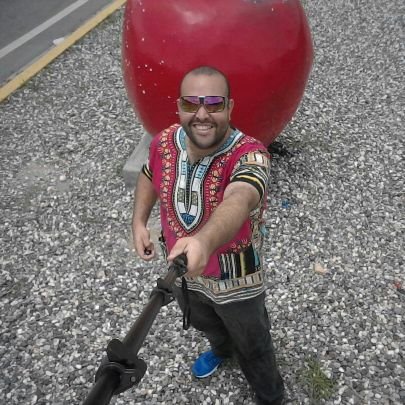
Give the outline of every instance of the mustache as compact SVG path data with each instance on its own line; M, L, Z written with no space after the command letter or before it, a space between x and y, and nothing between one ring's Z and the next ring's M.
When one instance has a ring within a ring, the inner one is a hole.
M207 118L202 120L198 118L194 118L191 122L190 120L190 125L195 124L206 124L215 125L215 123L211 120Z

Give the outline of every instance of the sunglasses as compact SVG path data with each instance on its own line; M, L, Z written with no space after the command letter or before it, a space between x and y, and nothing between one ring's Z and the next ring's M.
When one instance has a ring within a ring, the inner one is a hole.
M223 111L225 109L227 102L227 97L221 96L183 96L179 98L180 103L180 107L183 112L190 113L196 113L199 109L202 104L208 113L214 113Z

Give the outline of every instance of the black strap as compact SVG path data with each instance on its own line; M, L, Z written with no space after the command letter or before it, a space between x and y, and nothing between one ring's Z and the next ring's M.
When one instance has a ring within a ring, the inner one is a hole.
M190 321L191 311L189 301L188 289L186 280L183 276L182 279L182 291L184 299L183 323L183 328L184 330L188 330L190 326Z

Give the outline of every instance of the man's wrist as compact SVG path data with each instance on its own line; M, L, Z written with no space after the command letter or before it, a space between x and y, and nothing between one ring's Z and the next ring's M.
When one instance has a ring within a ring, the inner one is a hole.
M134 229L137 228L146 228L147 226L147 220L143 220L138 218L134 218L132 222L132 225Z
M216 248L211 242L212 242L212 238L207 237L207 235L205 235L203 231L193 237L201 244L204 251L205 252L207 253L208 257L212 255L215 252Z

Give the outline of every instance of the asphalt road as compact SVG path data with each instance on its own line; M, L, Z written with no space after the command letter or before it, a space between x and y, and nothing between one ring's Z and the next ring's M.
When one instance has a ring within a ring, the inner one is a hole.
M109 4L112 0L57 0L37 0L33 1L27 0L0 0L0 85L4 84L60 41L74 31L95 14Z

